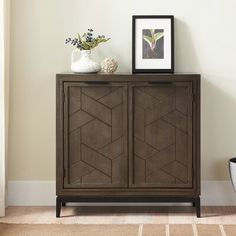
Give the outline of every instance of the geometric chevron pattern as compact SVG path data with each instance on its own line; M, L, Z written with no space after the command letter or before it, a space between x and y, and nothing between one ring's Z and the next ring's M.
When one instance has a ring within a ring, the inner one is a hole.
M68 122L69 136L68 145L69 143L68 164L68 168L67 172L68 176L68 183L70 186L79 187L113 186L126 186L126 177L123 173L125 174L127 157L125 155L124 150L124 130L125 126L124 113L124 104L123 95L124 91L123 87L112 86L70 86L68 92L68 113L69 118Z
M134 164L133 179L133 184L137 186L167 187L188 186L192 184L192 172L191 174L192 164L192 97L191 84L185 82L179 86L174 83L170 85L136 86L133 87L134 100L133 104L134 114L134 155L133 160Z

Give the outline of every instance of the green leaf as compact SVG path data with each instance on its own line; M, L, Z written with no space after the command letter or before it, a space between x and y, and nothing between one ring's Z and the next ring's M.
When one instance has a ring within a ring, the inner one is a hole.
M148 42L152 43L153 40L152 37L145 35L144 34L143 39L146 40Z
M149 45L151 49L152 47L152 39L153 41L152 37L145 35L144 34L143 38Z
M108 39L103 38L99 38L98 41L98 43L106 42L111 39L108 38Z
M164 33L162 32L157 32L159 33L155 33L154 36L155 42L156 42L164 36Z
M85 41L82 41L83 48L86 50L92 49L91 48L90 44Z

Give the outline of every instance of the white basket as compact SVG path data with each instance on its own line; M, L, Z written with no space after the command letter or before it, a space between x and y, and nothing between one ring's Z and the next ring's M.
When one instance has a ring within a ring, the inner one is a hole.
M229 169L232 183L235 191L236 191L236 157L229 160Z

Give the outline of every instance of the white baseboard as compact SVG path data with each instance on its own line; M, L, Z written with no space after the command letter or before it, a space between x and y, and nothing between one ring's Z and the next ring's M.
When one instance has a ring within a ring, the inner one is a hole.
M236 193L233 188L231 181L202 181L201 184L201 204L204 205L223 205L221 206L228 205L236 205Z
M8 181L8 205L11 206L55 206L55 181ZM201 205L236 205L236 194L234 191L230 181L202 181ZM131 204L117 203L87 203L79 205L141 205L138 203ZM144 205L158 205L151 203L145 203Z
M5 215L5 204L3 200L0 200L0 217L4 217Z
M55 205L56 187L55 181L9 181L8 184L8 206L51 206Z

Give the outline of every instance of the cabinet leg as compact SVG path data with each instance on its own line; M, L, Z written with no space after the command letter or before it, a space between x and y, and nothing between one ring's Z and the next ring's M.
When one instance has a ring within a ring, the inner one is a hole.
M57 196L56 201L56 217L59 218L60 216L61 211L61 207L62 203L60 197Z
M200 197L198 197L197 199L196 197L195 204L197 217L200 218L201 216L201 208L200 201Z
M62 207L65 207L66 206L66 202L62 202Z

